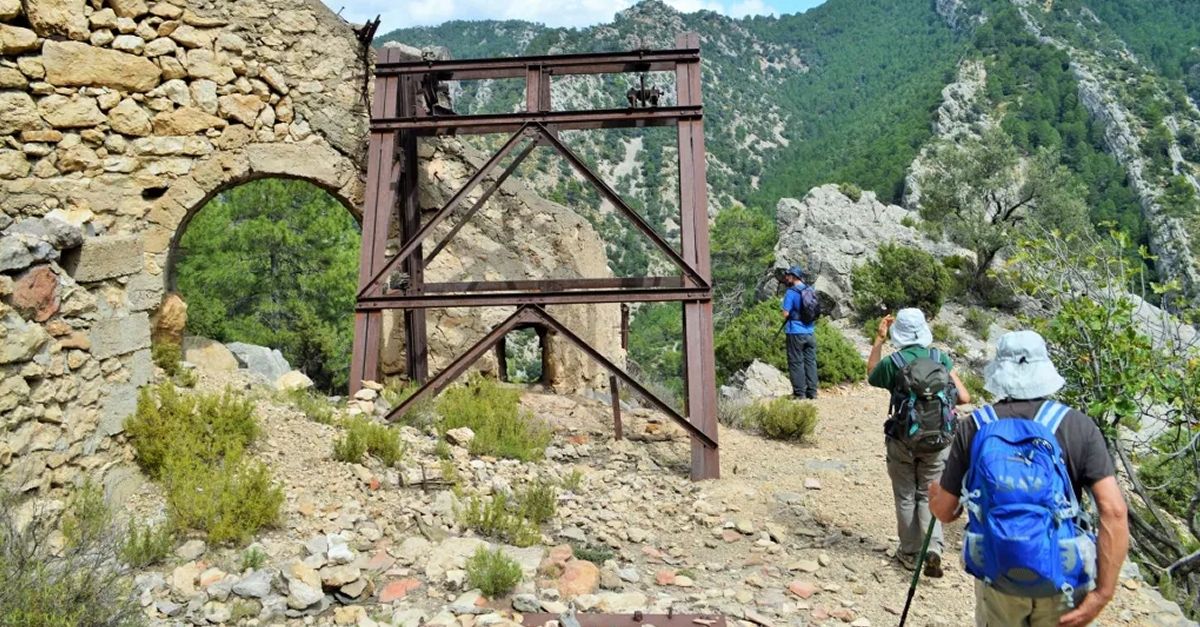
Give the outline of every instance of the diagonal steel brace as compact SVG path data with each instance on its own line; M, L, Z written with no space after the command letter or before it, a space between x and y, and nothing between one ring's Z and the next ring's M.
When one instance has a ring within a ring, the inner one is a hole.
M387 421L395 421L424 397L440 393L499 342L509 332L524 324L542 324L562 336L619 379L645 400L666 414L693 438L701 441L705 446L717 448L716 440L693 424L667 403L651 392L628 373L591 346L541 307L536 305L524 305L493 329L387 415Z

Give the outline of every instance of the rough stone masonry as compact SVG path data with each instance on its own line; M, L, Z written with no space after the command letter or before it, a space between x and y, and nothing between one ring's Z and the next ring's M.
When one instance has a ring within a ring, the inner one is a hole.
M316 0L169 0L0 0L0 430L0 470L5 483L43 492L78 482L84 474L103 477L111 493L128 473L116 437L136 404L137 388L152 379L151 324L170 280L172 249L193 213L219 191L256 178L279 176L306 180L325 189L357 215L363 195L370 58L365 58L351 27ZM500 195L485 224L468 230L430 269L430 280L559 276L610 276L599 238L587 223L566 209L511 188ZM450 311L431 315L433 367L440 367L505 313ZM453 142L432 142L423 148L422 181L434 190L421 203L427 210L471 172L464 148ZM616 310L577 308L560 309L563 320L610 355L618 356ZM599 383L603 375L573 354L556 348L558 387L569 388ZM393 374L403 367L401 333L391 331L384 348L384 364Z

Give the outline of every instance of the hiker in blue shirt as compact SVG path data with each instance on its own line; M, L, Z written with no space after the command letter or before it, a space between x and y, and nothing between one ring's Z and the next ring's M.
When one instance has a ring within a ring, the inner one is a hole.
M782 302L782 312L785 319L784 329L787 339L787 357L789 374L792 385L794 398L805 399L816 399L818 383L815 331L816 316L820 313L815 309L816 296L811 287L803 283L804 273L799 266L792 266L784 273L784 281L788 286ZM809 307L805 307L805 291L808 292Z

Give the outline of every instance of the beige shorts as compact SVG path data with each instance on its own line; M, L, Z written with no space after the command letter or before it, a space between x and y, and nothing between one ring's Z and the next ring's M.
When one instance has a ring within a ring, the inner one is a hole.
M1003 594L976 580L975 584L976 606L976 627L1056 627L1061 616L1068 611L1060 597L1038 598L1017 597Z

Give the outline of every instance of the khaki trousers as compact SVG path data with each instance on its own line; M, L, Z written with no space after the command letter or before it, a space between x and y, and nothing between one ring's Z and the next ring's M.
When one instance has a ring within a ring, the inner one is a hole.
M897 521L897 532L900 542L899 553L914 557L920 550L931 516L928 506L928 485L940 477L950 448L935 453L921 454L914 453L905 445L891 438L886 438L886 464L893 491ZM941 522L935 524L928 551L942 555L944 542Z
M1061 616L1067 611L1061 597L1039 598L1020 597L1003 594L976 580L975 585L976 607L976 627L1056 627Z

